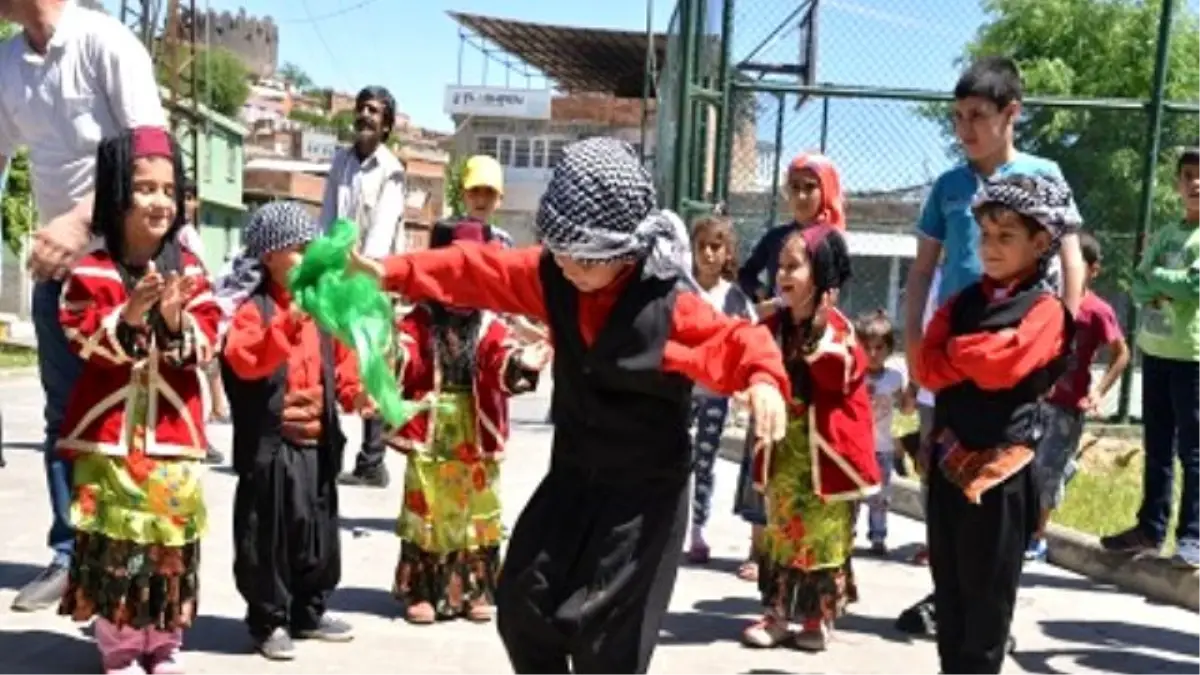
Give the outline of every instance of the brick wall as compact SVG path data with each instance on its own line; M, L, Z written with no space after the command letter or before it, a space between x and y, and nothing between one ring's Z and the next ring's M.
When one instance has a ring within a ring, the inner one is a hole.
M621 127L639 127L642 119L642 99L620 98L608 94L592 93L578 93L553 98L551 104L551 119L555 121L572 122L592 122L603 125ZM654 102L650 101L650 115L654 114Z
M244 171L244 190L248 193L259 196L269 196L279 199L293 199L319 205L323 201L324 181L323 177L306 174L255 169Z

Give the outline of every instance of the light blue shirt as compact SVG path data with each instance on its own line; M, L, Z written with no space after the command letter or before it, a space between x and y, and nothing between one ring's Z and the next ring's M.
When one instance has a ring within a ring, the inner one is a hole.
M937 290L937 304L942 304L952 296L980 279L983 270L979 255L980 237L979 228L971 209L972 202L985 179L968 164L962 164L942 173L934 183L924 205L917 224L918 233L942 244L945 253L940 286ZM1051 175L1062 177L1061 169L1055 161L1033 155L1018 152L1013 159L997 168L994 175L1000 177L1011 175Z

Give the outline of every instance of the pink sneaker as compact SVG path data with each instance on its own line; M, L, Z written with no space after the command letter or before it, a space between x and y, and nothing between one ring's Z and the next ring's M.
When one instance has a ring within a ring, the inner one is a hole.
M182 640L182 631L160 631L152 629L147 629L147 646L145 654L145 661L148 672L154 675L182 675L185 671L182 664L181 650Z

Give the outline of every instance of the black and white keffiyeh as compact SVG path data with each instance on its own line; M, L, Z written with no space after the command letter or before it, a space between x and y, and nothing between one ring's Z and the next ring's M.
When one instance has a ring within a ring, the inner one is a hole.
M988 179L974 199L973 209L977 211L997 206L1009 209L1036 222L1050 233L1055 245L1063 235L1078 231L1083 222L1069 186L1063 178L1048 174L1012 175Z
M293 246L310 242L320 237L320 230L313 218L304 207L292 201L278 201L263 205L252 214L245 228L243 238L246 254L255 258L260 258L269 253Z
M614 138L592 138L567 145L541 200L536 219L539 237L546 248L554 253L568 256L582 263L595 263L631 259L645 259L644 276L691 279L691 249L686 227L676 214L658 208L653 180L630 145Z

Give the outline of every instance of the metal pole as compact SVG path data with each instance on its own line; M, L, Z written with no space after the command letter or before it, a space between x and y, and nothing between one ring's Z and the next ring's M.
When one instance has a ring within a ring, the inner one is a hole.
M640 160L644 166L647 158L647 139L649 115L649 106L652 90L652 79L655 75L656 67L655 59L656 49L655 38L653 30L653 0L646 0L646 31L647 47L644 62L644 68L642 102L642 111L640 127Z
M693 143L691 124L693 104L690 92L693 78L694 64L694 45L695 36L692 0L679 0L681 43L680 55L682 60L677 94L678 99L676 139L671 200L671 208L675 210L679 209L684 199L688 184L690 149Z
M720 58L719 71L721 79L721 98L720 115L716 148L716 177L715 201L728 202L732 158L732 141L735 125L740 121L734 119L733 92L732 85L734 77L734 72L731 66L734 23L734 0L723 0L721 36L722 45ZM751 122L754 122L755 107L751 106ZM741 106L738 106L736 114L742 114ZM754 97L752 93L740 95Z
M1144 241L1152 213L1155 175L1160 147L1164 92L1169 62L1169 52L1175 0L1162 0L1153 77L1153 85L1148 113L1147 136L1143 158L1141 199L1133 244L1133 265L1137 265L1143 253ZM1129 420L1129 407L1134 369L1129 367L1123 375L1119 391L1118 408L1118 417L1123 423ZM1135 303L1129 302L1126 309L1125 324L1131 343L1136 334L1139 314Z
M828 126L829 122L830 100L829 96L822 99L822 111L820 137L820 150L823 155L827 154Z
M770 228L776 224L778 216L778 203L780 183L780 167L782 155L783 129L783 120L785 112L786 94L782 93L776 93L777 99L777 119L776 119L774 160L772 170L772 183L770 207L770 217L766 227Z

